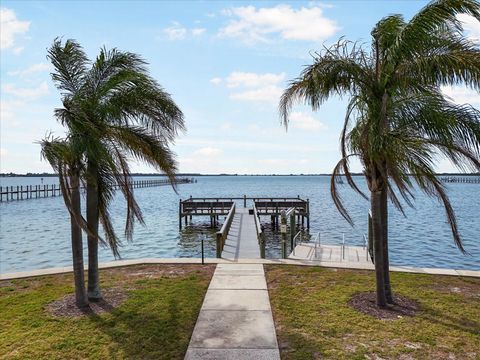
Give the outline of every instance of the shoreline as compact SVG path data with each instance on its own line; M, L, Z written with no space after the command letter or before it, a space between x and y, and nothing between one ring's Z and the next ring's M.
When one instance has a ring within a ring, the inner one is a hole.
M245 259L231 260L212 258L205 258L205 264L271 264L284 265L315 266L329 268L354 269L357 270L374 270L373 265L369 264L368 265L336 262L326 262L288 259ZM139 258L141 259L119 260L101 263L99 265L99 269L105 269L136 265L163 264L201 264L201 258ZM390 272L402 272L422 274L441 275L471 277L480 278L480 270L464 270L433 268L423 268L407 266L390 266ZM71 266L66 267L59 267L27 271L0 274L0 281L5 280L10 280L40 276L69 273L73 271ZM86 271L89 266L85 266Z

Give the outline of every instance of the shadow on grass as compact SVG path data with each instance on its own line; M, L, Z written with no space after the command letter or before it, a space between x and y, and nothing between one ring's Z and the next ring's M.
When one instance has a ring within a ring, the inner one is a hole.
M130 293L129 298L121 307L114 309L107 316L90 315L89 319L95 323L97 329L108 335L112 342L111 348L113 352L127 359L183 359L200 307L203 296L203 291L199 297L196 290L194 294L189 294L184 285L180 290L163 286L156 287L153 283L148 289L135 290ZM195 287L190 281L190 287Z
M464 317L460 316L453 316L447 313L435 309L430 306L422 304L422 311L419 315L426 321L452 329L458 330L459 331L471 333L473 335L480 335L480 322L476 319L468 319Z

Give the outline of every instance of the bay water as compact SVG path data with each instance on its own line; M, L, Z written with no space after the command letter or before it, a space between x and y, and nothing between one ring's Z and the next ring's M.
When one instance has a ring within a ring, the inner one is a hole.
M205 240L205 257L215 257L215 229L209 229L209 217L194 218L194 224L179 231L178 220L178 200L194 197L298 197L310 200L311 222L310 234L315 234L319 232L323 243L339 244L344 236L347 245L363 246L363 236L367 231L367 218L369 203L351 190L346 183L339 186L345 205L355 223L353 228L341 217L334 205L330 195L330 176L199 176L196 183L178 185L178 194L169 186L165 186L135 189L135 195L143 213L145 225L136 224L133 241L128 243L124 238L125 202L118 194L111 205L111 216L122 243L120 253L123 259L153 257L162 258L201 257L201 239ZM443 206L437 199L430 198L420 191L415 192L415 208L405 207L405 217L391 206L389 213L389 245L391 265L480 270L480 184L449 183L447 190L456 213L463 242L468 254L464 255L455 247ZM71 265L70 220L62 196L5 202L0 203L0 273L5 273ZM18 186L49 184L59 184L55 177L6 177L0 179L0 186ZM281 257L279 237L269 227L270 217L263 217L267 238L267 258L277 258ZM101 248L99 256L101 262L115 260L109 248ZM363 176L355 178L362 189L367 190ZM137 177L133 180L159 179L157 177ZM243 206L243 201L239 201L237 206Z

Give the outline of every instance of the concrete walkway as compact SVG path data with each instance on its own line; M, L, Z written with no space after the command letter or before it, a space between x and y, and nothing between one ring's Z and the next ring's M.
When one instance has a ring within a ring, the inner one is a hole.
M311 260L285 259L246 259L232 260L212 258L205 258L205 264L259 264L282 265L313 266L332 268L339 268L363 270L374 270L372 263L362 263L327 261ZM106 269L127 266L157 264L201 264L201 259L197 258L139 258L141 259L118 260L98 264L100 269ZM445 275L452 276L480 277L480 270L474 270L449 269L433 268L422 268L407 266L390 266L390 272L401 272L425 274ZM71 266L42 269L11 273L6 273L0 274L0 280L7 280L58 274L71 273L73 270ZM85 270L89 269L86 264Z
M253 259L257 258L260 259L260 250L257 238L254 215L249 215L247 208L238 208L234 216L230 230L227 237L221 257L225 259L233 260L242 259Z
M267 288L263 265L259 264L218 264L207 292L185 356L185 360L207 359L258 360L279 360L280 356Z

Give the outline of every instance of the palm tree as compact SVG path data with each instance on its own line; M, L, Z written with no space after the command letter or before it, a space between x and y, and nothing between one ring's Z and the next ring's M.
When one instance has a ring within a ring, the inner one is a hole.
M138 220L143 223L142 214L133 194L128 163L130 158L145 162L166 174L175 185L176 164L174 156L169 147L179 131L184 129L183 114L171 98L149 74L145 67L146 62L135 54L113 50L102 49L91 66L80 44L68 39L64 44L57 38L48 52L48 57L54 66L52 77L56 85L62 92L63 108L55 110L57 116L72 134L83 134L86 163L85 179L87 191L88 251L89 255L88 278L88 296L90 300L97 300L101 298L99 283L98 260L98 228L101 221L107 241L115 256L119 256L118 248L119 240L113 228L108 210L109 205L115 193L114 186L118 186L126 199L127 211L125 234L128 240L132 239L134 220ZM87 123L88 131L84 131Z
M42 156L47 160L58 175L64 201L70 214L71 222L71 239L76 305L80 308L84 308L88 307L88 302L84 279L84 265L83 254L82 229L80 223L86 221L82 218L81 211L80 184L81 174L84 170L81 151L79 151L78 143L71 139L67 140L48 137L40 142L42 149Z
M351 187L364 197L368 198L356 184L351 175L349 164L351 158L360 158L370 194L373 228L374 256L378 306L383 307L393 302L390 285L388 251L388 199L403 212L399 195L411 206L414 199L414 183L428 195L436 197L443 203L455 244L464 252L454 212L444 188L434 171L436 157L440 152L462 170L470 169L477 172L480 168L480 112L469 105L456 105L442 94L440 86L462 84L480 91L480 52L478 46L462 36L462 24L456 19L457 14L466 13L480 20L480 4L474 0L441 0L431 2L406 23L401 15L392 15L384 18L373 28L371 50L366 52L364 46L342 40L314 55L314 65L307 66L300 76L289 84L282 96L279 107L283 124L287 126L290 111L294 103L302 101L316 111L331 95L349 96L348 106L341 136L341 159L332 171L331 192L335 204L340 213L349 223L353 223L339 196L335 181L338 176L344 176Z

